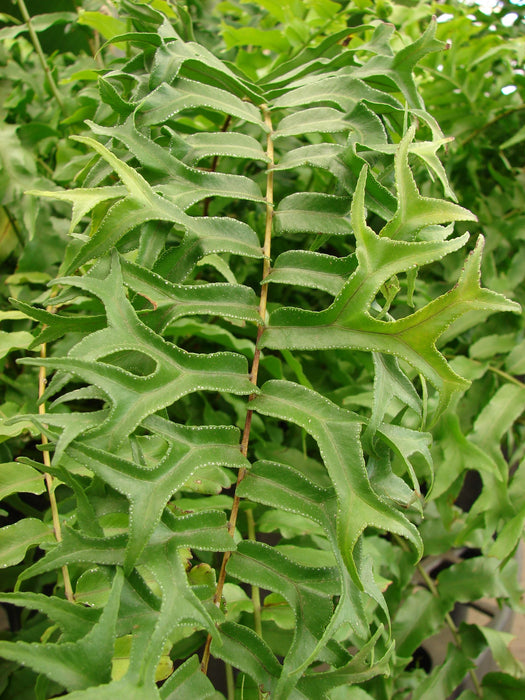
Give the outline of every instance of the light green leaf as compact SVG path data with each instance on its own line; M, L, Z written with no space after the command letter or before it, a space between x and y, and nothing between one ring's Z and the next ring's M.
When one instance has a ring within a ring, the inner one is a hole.
M416 265L428 264L459 248L465 243L466 237L449 241L407 242L378 237L366 224L364 216L364 189L366 173L362 171L352 206L352 224L357 243L356 252L359 265L331 306L324 311L316 312L287 308L277 310L270 316L270 325L261 338L261 347L295 349L321 349L343 347L382 352L400 357L418 369L440 392L439 412L446 406L455 391L466 388L469 384L453 371L435 346L436 341L453 320L466 311L474 309L496 311L519 311L518 305L480 286L480 266L483 240L479 240L475 250L468 258L459 281L455 288L410 315L395 321L383 321L374 319L367 310L380 288L391 276Z
M484 598L511 598L520 599L519 587L515 578L515 568L508 565L502 569L499 561L494 558L477 556L460 562L439 573L438 578L438 586L442 600L449 600L453 602L469 602Z
M129 571L146 545L159 521L170 497L185 484L188 479L197 469L210 464L218 465L223 464L238 468L246 466L246 461L238 449L239 435L236 428L178 426L157 416L152 416L143 423L169 442L169 447L165 455L155 468L144 468L104 451L76 441L68 448L68 452L130 500L130 529L125 561L125 568ZM205 528L200 534L199 529L204 525L200 520L200 526L195 528L198 548L207 549L206 540L218 549L234 547L233 540L223 537L211 537ZM226 536L224 514L207 511L187 516L190 523L196 519L204 520L213 531L220 526ZM187 532L179 537L179 547L193 541ZM184 518L169 521L184 529ZM219 522L213 521L218 516Z
M432 437L430 433L413 430L405 427L387 423L382 423L377 430L380 436L401 459L410 477L414 491L414 495L420 497L419 485L417 477L411 461L412 455L418 455L421 460L425 465L428 476L429 486L431 488L433 480L433 463L431 454L429 449L432 442Z
M155 688L155 677L159 657L168 636L178 626L187 625L206 630L220 646L219 633L210 614L189 586L179 551L174 542L169 542L163 547L158 547L150 553L146 565L156 580L162 592L162 602L155 627L151 631L146 628L136 635L132 648L129 669L126 677L140 687ZM223 618L219 613L219 619Z
M112 660L112 679L118 681L125 675L130 663L130 652L134 637L131 634L116 638L114 654ZM164 681L173 671L173 663L169 655L170 645L169 640L163 649L156 669L155 678L156 682Z
M519 543L523 534L525 525L525 506L513 517L509 517L498 534L496 539L488 551L488 555L496 557L503 560L510 556Z
M126 285L146 298L155 308L154 315L159 317L160 323L155 325L160 332L169 324L182 317L196 315L210 315L249 321L260 325L261 320L258 310L256 293L250 288L242 285L217 283L213 284L186 285L172 284L160 276L142 267L121 259L123 280ZM149 318L149 325L154 326L151 312Z
M290 466L266 461L257 461L238 487L240 495L253 501L306 517L321 526L329 539L340 574L342 590L340 600L330 624L325 631L325 635L319 642L319 650L341 624L349 623L360 639L365 640L368 633L365 618L365 598L350 579L343 560L344 552L339 549L337 532L339 525L336 491L318 486ZM360 558L356 556L356 565L362 580L366 583L367 593L376 599L380 605L384 606L384 602L372 586ZM303 666L308 665L308 661L303 659Z
M101 155L119 176L130 195L143 205L152 205L154 201L153 191L147 181L134 169L116 156L108 149L103 145L91 137L85 136L73 136L73 140L84 143Z
M70 229L70 234L81 221L83 217L99 204L103 202L121 198L126 195L127 191L125 187L121 186L105 186L107 187L87 188L79 188L65 191L55 190L50 191L28 190L25 194L41 197L46 197L73 203L73 208Z
M299 87L291 86L287 92L273 101L273 108L284 108L309 106L319 104L340 109L346 113L351 112L358 103L362 101L377 105L387 106L392 109L403 110L402 105L399 101L387 93L373 88L361 80L341 72L338 74L327 77L320 75L298 81Z
M458 415L447 412L442 418L434 435L435 442L443 452L443 458L439 460L439 466L436 470L436 476L432 491L432 498L436 499L448 490L461 473L469 469L472 464L476 464L476 468L483 474L484 473L501 480L497 462L490 454L464 435L461 429Z
M283 537L287 539L292 539L297 536L306 535L316 535L323 534L323 530L301 514L291 513L279 510L268 510L259 518L257 523L259 531L264 532L280 531Z
M0 443L8 439L19 435L27 431L33 435L37 435L38 431L29 419L24 419L18 420L20 413L20 404L14 401L10 401L0 405ZM15 424L12 423L14 418L18 418Z
M184 279L203 256L212 253L227 252L257 258L262 257L262 251L255 232L246 224L226 217L197 218L188 216L169 200L153 194L155 204L146 206L129 196L113 205L93 235L80 250L65 270L66 275L72 272L78 267L93 258L101 257L120 241L123 236L130 231L149 221L167 221L179 225L188 232L179 246L174 249L177 261L170 261L170 269L182 264L183 271L178 272L179 279Z
M101 256L119 242L123 235L147 221L157 220L171 222L181 227L198 240L197 260L207 253L228 251L255 257L262 257L261 249L255 232L244 223L227 218L197 218L186 215L177 205L166 198L158 195L138 172L119 159L103 145L91 138L78 136L74 138L86 143L99 153L111 166L119 176L130 194L113 205L89 240L84 245L66 268L66 275L92 258Z
M225 24L222 29L222 36L228 49L240 46L258 46L264 49L278 53L285 52L289 46L288 42L280 29L261 29L257 27L232 27Z
M525 679L521 678L519 679L504 673L491 672L485 675L482 681L483 694L486 700L501 700L503 692L504 694L504 700L520 700L525 690Z
M329 107L313 107L285 117L279 122L274 132L274 138L289 136L296 136L313 133L329 133L346 132L351 128L351 124L343 113L336 109Z
M430 638L440 630L446 614L454 606L452 601L445 601L426 590L421 589L412 592L403 602L398 609L392 624L392 635L396 644L396 653L401 657L410 658L418 647L426 640Z
M98 86L100 97L104 103L110 106L113 111L124 118L128 117L131 113L136 105L129 102L123 99L118 88L118 82L116 87L111 81L99 76L98 81ZM125 48L125 44L121 44L121 48ZM120 45L116 44L117 48ZM91 114L86 115L91 117Z
M474 662L460 649L452 644L448 644L445 661L439 666L434 669L415 689L412 695L413 700L447 700L465 677L470 668L474 668Z
M94 537L86 535L65 525L62 529L62 540L47 551L44 557L22 571L19 576L18 584L34 576L58 569L65 565L78 563L98 565L123 565L127 540L127 535L116 535L104 537Z
M111 40L114 36L126 33L127 25L124 21L103 12L89 11L80 10L78 18L78 24L88 26L94 29L102 35L107 40Z
M27 284L44 285L51 280L51 276L47 272L33 271L28 271L24 272L19 272L8 275L5 279L6 284L19 285Z
M39 494L43 493L46 489L42 474L28 465L13 462L0 464L0 500L11 494L21 492Z
M122 442L144 418L173 403L180 397L197 390L227 391L247 395L254 393L254 387L248 378L247 362L244 357L230 353L216 353L212 355L192 355L169 343L152 331L139 320L124 292L118 257L114 254L107 278L79 277L72 278L68 281L98 296L106 306L108 327L84 337L65 358L24 358L23 363L60 369L78 376L86 382L100 388L112 404L112 410L107 419L91 432L91 436L104 435L109 448ZM154 369L146 376L138 376L117 366L103 362L104 358L122 350L134 351L146 356Z
M0 359L4 357L12 351L14 350L27 349L32 343L34 339L31 333L24 331L12 332L0 331Z
M244 176L204 171L185 164L156 143L138 132L131 117L124 124L117 127L101 127L91 122L87 122L95 133L107 135L120 140L139 160L145 166L163 174L167 181L154 186L155 191L162 194L183 210L208 197L216 196L262 202L264 199L256 183ZM218 136L227 137L232 149L237 139L242 145L244 141L235 134L222 133ZM252 138L253 143L259 144Z
M446 172L436 153L440 147L453 141L452 137L438 139L431 141L413 142L409 144L408 152L418 156L425 163L431 174L436 175L442 184L445 196L457 203L457 199L449 184ZM399 146L396 144L392 144L363 140L358 142L367 149L383 153L393 154L397 153Z
M302 165L308 165L312 167L318 167L329 171L336 161L337 156L344 150L344 147L338 144L331 144L323 143L321 144L303 146L290 150L285 151L277 162L273 169L275 172L287 170L292 170Z
M348 663L341 667L334 670L306 674L298 681L298 689L303 692L305 696L311 700L316 700L321 697L326 697L326 693L335 688L344 686L345 688L354 684L360 684L376 676L387 674L389 667L389 661L393 651L393 643L376 659L374 645L383 630L379 629L375 636L366 644L364 644Z
M481 338L469 347L469 356L476 359L481 360L489 359L495 355L507 353L515 347L516 343L516 337L514 333L506 334L493 334L485 336Z
M54 537L53 532L48 525L35 518L25 518L14 523L0 528L0 568L12 566L19 563L24 559L27 549L45 542L53 541Z
M335 491L318 486L301 474L287 465L262 460L256 462L248 472L238 488L239 495L248 499L294 513L298 513L329 530L336 499Z
M385 78L405 95L410 107L423 108L423 102L414 80L413 72L414 66L427 54L444 49L445 44L435 38L436 28L436 20L432 19L423 35L410 44L399 51L392 57L384 54L373 57L361 66L349 68L353 76L367 80L373 77L385 80Z
M76 582L75 589L75 601L83 606L98 607L102 608L106 605L110 588L110 582L106 570L102 567L92 567L79 576Z
M357 262L354 254L341 258L330 255L307 251L287 251L278 256L264 283L270 282L310 287L323 290L335 296L339 293L355 268Z
M62 315L58 313L52 313L44 309L32 306L21 301L12 299L11 304L22 311L26 317L31 318L41 323L41 332L34 338L32 346L33 348L42 343L51 341L61 337L68 332L88 333L103 328L105 324L105 319L103 315L90 314L85 316L78 316Z
M393 398L397 398L412 409L417 415L421 415L422 411L421 400L414 387L406 375L401 369L395 357L377 353L373 353L374 371L374 397L372 411L365 434L367 437L374 434L389 408L390 403Z
M177 669L163 685L160 691L160 697L164 700L193 700L197 698L204 700L208 699L217 700L222 697L214 688L211 682L200 669L200 663L197 655L193 655L180 666Z
M517 375L525 373L525 339L515 345L506 360L505 364L505 368L510 374Z
M223 659L254 679L262 692L273 693L282 668L274 654L264 640L249 628L233 622L224 622L220 629L222 643L221 647L214 641L212 642L211 649L213 656Z
M185 140L189 149L183 160L188 163L195 164L204 158L222 156L226 157L246 159L253 161L270 162L268 157L257 140L251 136L240 133L214 132L190 134Z
M408 164L408 151L415 134L415 126L411 126L400 143L395 158L396 184L398 195L398 208L394 216L383 228L379 234L384 237L407 240L413 239L421 228L435 224L441 224L453 221L469 220L476 221L477 217L472 213L456 204L436 199L421 196L418 190Z
M508 648L510 643L516 636L504 631L495 629L488 626L477 625L478 629L485 638L489 646L493 656L501 671L517 678L525 678L525 668L522 662L517 658L513 654Z
M151 69L150 82L150 88L154 89L163 83L170 84L180 75L202 83L220 88L236 96L241 99L248 98L255 104L259 104L262 100L258 93L258 88L252 84L239 78L226 64L203 46L193 41L185 42L178 37L174 37L169 42L160 46L155 55L155 62Z
M525 408L525 388L512 383L506 383L499 388L477 417L471 437L472 441L496 458L499 452L499 445L503 436L511 427L515 421L521 414Z

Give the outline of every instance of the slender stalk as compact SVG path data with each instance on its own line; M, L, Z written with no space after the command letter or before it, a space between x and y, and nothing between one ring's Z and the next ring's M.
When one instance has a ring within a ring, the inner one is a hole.
M27 25L30 37L41 64L43 69L47 76L53 94L61 110L64 111L64 107L63 102L42 49L40 42L32 24L31 19L26 6L24 0L16 0L23 19Z
M44 477L49 498L54 532L57 542L62 542L61 526L59 518L58 508L53 485L53 476L45 471ZM62 568L63 579L66 597L70 602L74 602L74 595L68 569L65 564ZM40 400L45 391L47 380L45 366L40 366L39 371L38 395ZM48 451L44 449L43 454L44 467L49 468L51 465L50 455ZM47 348L46 343L43 343L40 351L40 358L45 359L47 355ZM41 402L38 408L40 416L46 414L45 402ZM44 446L48 444L47 436L43 433L41 435L41 444ZM46 310L52 313L56 307L48 306ZM55 291L52 296L56 296Z
M515 384L521 388L525 388L525 384L519 380L515 377L504 371L496 367L490 365L486 367L490 371L502 377L507 381Z
M435 584L431 577L419 562L416 567L426 586L433 596L439 599L439 593ZM457 627L449 613L445 614L445 621L451 633L455 643L458 649L462 649L462 641ZM469 669L469 675L475 690L475 692L481 699L483 696L483 691L474 669ZM394 534L394 538L403 549L407 549L405 542L398 536Z
M227 700L235 700L235 684L234 679L233 670L231 665L225 662L225 670L227 690Z
M93 38L89 40L89 44L95 61L100 68L104 68L104 62L102 56L100 52L100 35L98 31L94 31Z
M268 128L267 143L267 155L269 159L266 183L266 209L265 232L263 251L264 258L263 265L262 279L264 282L270 271L272 226L273 216L273 175L274 153L271 116L266 106L262 107L265 122ZM268 285L263 283L260 297L259 312L262 322L257 331L257 342L250 376L250 380L254 386L257 386L257 381L260 358L260 350L258 344L266 322ZM228 530L231 536L234 537L240 502L240 498L237 493L237 488L247 474L246 468L241 468L238 473L235 493L228 525ZM219 608L221 602L226 573L226 566L231 555L231 551L224 552L213 603ZM253 411L248 409L246 416L241 445L241 453L246 457L248 453L248 449ZM208 635L201 663L201 669L206 675L210 656L211 635ZM249 397L249 401L253 399L254 394Z
M492 365L486 365L487 370L496 374L504 378L505 380L518 386L521 388L525 388L525 384L512 375L499 368ZM484 364L482 361L469 358L471 362L480 365Z

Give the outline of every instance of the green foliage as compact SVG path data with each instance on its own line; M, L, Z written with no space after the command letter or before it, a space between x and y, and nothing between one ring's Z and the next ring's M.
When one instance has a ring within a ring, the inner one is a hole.
M333 0L173 3L157 0L88 1L30 17L20 0L20 18L3 14L0 38L4 103L0 125L0 175L2 263L0 464L2 604L33 611L12 614L19 622L2 634L0 696L7 698L221 698L412 698L446 699L470 672L477 695L514 697L523 688L523 669L507 650L509 635L467 623L457 628L450 615L455 606L491 596L500 604L521 610L515 555L525 523L523 424L523 236L519 233L525 210L517 156L523 136L517 121L523 108L522 25L494 33L478 9L429 3L337 2ZM445 661L426 672L416 666L421 645L448 624L455 640ZM500 670L479 682L473 668L481 650L489 647ZM48 45L56 28L79 38L76 48ZM467 489L473 472L479 474L479 494ZM500 89L511 82L516 88L507 101ZM445 167L436 153L450 143ZM515 134L499 131L510 118Z

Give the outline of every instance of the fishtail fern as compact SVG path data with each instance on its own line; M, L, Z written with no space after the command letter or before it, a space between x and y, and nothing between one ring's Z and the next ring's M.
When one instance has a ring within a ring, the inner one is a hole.
M50 544L48 527L38 528L27 545L40 544L47 552L19 574L18 585L68 566L78 602L18 590L0 599L43 612L59 630L43 642L0 641L0 654L60 684L71 698L220 698L206 674L210 655L225 661L231 698L236 675L239 697L323 698L336 689L390 673L396 660L384 587L364 531L407 540L414 564L424 553L418 527L422 511L421 480L428 489L433 481L428 429L467 382L453 370L435 343L453 321L466 312L518 311L517 305L480 286L481 238L474 246L454 288L428 301L417 295L416 271L466 247L468 234L453 236L453 222L473 220L473 214L453 202L423 196L414 182L413 167L441 180L446 195L452 194L436 151L445 141L418 94L412 69L427 53L441 49L432 23L420 39L395 54L390 45L392 26L352 27L353 41L340 43L350 30L326 38L253 80L191 39L186 13L173 24L151 6L125 0L121 5L132 30L112 41L129 46L128 57L100 78L101 107L88 135L75 137L93 156L75 189L32 193L73 203L71 238L48 310L16 301L15 306L41 325L33 346L59 341L47 358L23 358L22 363L55 371L42 400L55 399L46 413L29 417L48 438L52 459L47 471L68 489L61 542ZM372 364L375 374L368 409L354 413L340 388ZM256 533L279 527L284 537L277 545L255 540ZM39 463L27 459L28 469L45 470Z

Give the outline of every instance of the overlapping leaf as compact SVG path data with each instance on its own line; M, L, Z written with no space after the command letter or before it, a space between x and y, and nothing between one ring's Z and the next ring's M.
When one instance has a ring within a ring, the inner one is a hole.
M261 117L260 111L253 105L245 102L228 92L210 85L183 78L178 78L173 85L162 83L144 99L137 113L137 123L140 127L163 123L175 117L182 111L197 107L215 110L254 124L266 131L267 129Z
M349 623L359 638L366 639L368 631L365 621L365 605L362 593L350 578L338 543L337 530L337 498L335 490L318 486L291 467L273 462L261 461L255 463L239 486L238 492L241 496L283 511L297 513L312 520L323 528L330 542L339 570L339 584L341 588L341 596L335 612L318 644L310 654L301 660L300 667L306 668L313 654L317 652L337 628L344 623ZM357 566L363 578L367 574L360 560ZM384 602L380 596L378 602L384 606ZM374 590L370 588L369 593L374 594Z
M197 470L210 465L226 465L236 468L247 467L247 462L238 449L239 431L232 427L198 427L180 426L156 416L152 416L143 422L144 426L164 439L168 446L164 455L155 467L141 466L78 439L64 449L77 461L84 465L116 490L126 496L130 503L129 537L114 539L112 548L103 540L86 541L82 548L77 540L70 548L67 543L73 537L78 539L79 535L71 533L49 556L37 564L37 570L60 558L61 562L68 563L68 557L74 556L72 561L84 561L89 551L89 563L123 563L128 571L134 564L151 537L171 496L184 485ZM227 549L234 546L232 540L226 536L225 521L221 516L218 521L208 512L202 521L197 518L197 524L192 523L196 516L167 521L167 530L156 538L176 541L179 546L195 546L201 549ZM88 435L96 441L96 431L92 430ZM47 422L55 422L50 415ZM88 550L81 556L81 550ZM105 557L99 561L96 556ZM219 534L213 535L214 529Z
M66 272L72 272L90 259L100 257L116 245L126 233L149 221L164 221L172 223L187 232L188 236L196 238L201 251L200 257L213 252L229 252L250 257L261 257L262 253L255 232L244 223L230 219L190 217L168 196L160 196L137 171L119 159L103 145L91 138L77 136L76 140L81 141L94 149L112 166L122 180L128 194L112 206L92 236L82 247L67 267ZM66 192L58 192L58 198L72 201L75 207L74 222L78 221L100 201L122 195L122 188L105 188L101 196L97 189L79 189ZM194 194L196 183L185 184L190 195L190 200L186 202L186 206L203 197ZM57 192L32 191L41 196L55 197ZM250 197L260 199L258 188L252 186ZM215 190L206 189L202 196L216 194ZM194 171L196 178L205 178L210 176ZM157 163L154 157L157 152L152 145L152 159ZM171 164L176 159L166 156ZM142 145L141 154L147 149ZM137 134L136 140L140 144L140 138ZM221 175L217 175L219 186ZM179 169L188 167L180 164Z
M81 689L100 685L109 681L111 676L111 661L114 645L116 624L123 581L123 576L121 571L116 574L109 600L99 619L86 635L77 641L60 643L32 644L22 641L14 643L0 641L0 652L3 657L21 662L59 683L69 690Z
M336 571L333 569L304 567L294 563L273 549L260 543L246 541L241 543L229 562L228 567L229 574L238 577L242 580L279 593L287 600L294 612L296 619L296 628L293 642L285 658L282 673L274 690L275 697L288 697L301 672L296 670L312 653L317 647L331 619L333 611L332 595L339 592Z
M366 225L364 207L364 191L366 172L362 171L352 206L351 219L355 237L358 267L329 308L321 312L314 312L297 309L281 309L272 314L269 328L263 333L261 347L280 348L315 349L345 347L377 351L395 355L407 361L419 370L440 391L440 407L445 407L454 391L466 387L467 383L452 370L435 346L436 339L459 316L469 310L518 311L518 306L503 297L480 286L480 262L483 242L480 238L474 251L469 257L459 281L455 288L407 317L389 322L373 318L368 309L379 289L392 275L436 260L464 245L467 236L447 241L404 242L378 236ZM457 205L447 204L442 211L438 211L438 203L435 199L428 207L435 209L434 224L465 216ZM405 145L397 159L398 177L413 182L407 165ZM404 190L399 186L401 199Z
M400 534L411 542L420 556L422 547L417 530L404 515L394 509L374 493L369 481L364 462L360 440L361 422L354 414L340 408L315 392L288 382L270 381L263 386L262 393L250 403L257 412L297 423L315 438L336 492L338 501L337 528L338 546L349 572L357 585L363 587L354 556L354 550L361 535L366 528L371 526Z
M192 355L169 343L141 323L125 295L118 258L114 256L109 274L104 280L91 277L74 277L66 281L98 296L104 303L107 315L108 327L87 336L74 346L67 357L42 360L28 358L23 361L27 364L40 364L70 373L99 388L107 397L112 407L107 419L92 432L92 437L104 434L108 446L117 446L146 417L175 402L178 398L196 390L229 391L240 394L251 394L255 389L247 377L247 362L242 356L226 353L210 355ZM130 350L145 354L156 367L146 376L137 376L123 369L104 363L102 358L123 350Z
M133 117L130 117L124 124L116 127L104 127L88 122L94 132L118 139L136 156L142 165L165 176L167 182L155 186L155 191L160 192L184 211L200 200L213 196L220 196L251 201L264 201L256 182L243 176L203 171L186 165L152 140L148 139L135 128ZM222 138L228 136L230 143L229 150L235 153L236 139L243 146L244 140L236 135L223 133ZM252 141L257 144L253 138L250 142L253 151ZM222 150L228 150L225 143Z

